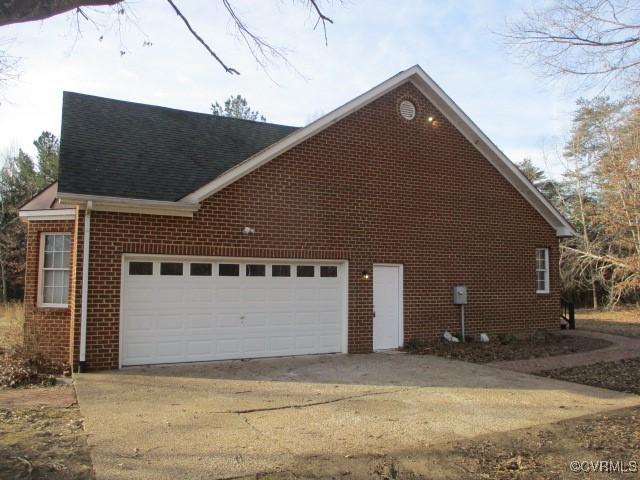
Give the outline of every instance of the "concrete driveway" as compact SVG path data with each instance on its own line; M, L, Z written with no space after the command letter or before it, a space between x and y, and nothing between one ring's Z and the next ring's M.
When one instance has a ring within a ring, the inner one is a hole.
M414 456L430 445L493 432L506 431L610 409L640 404L640 397L436 357L395 354L330 355L133 368L105 373L86 373L75 378L80 407L86 421L92 455L99 479L197 479L234 478L278 471L302 471L311 463L321 465L324 474L339 473L345 459L381 454L400 458Z

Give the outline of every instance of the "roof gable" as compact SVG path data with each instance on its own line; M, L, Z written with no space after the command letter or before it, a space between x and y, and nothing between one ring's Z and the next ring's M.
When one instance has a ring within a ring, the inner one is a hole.
M417 65L399 73L382 83L301 129L296 130L286 137L234 166L226 172L182 198L186 202L200 202L294 147L406 82L411 82L509 182L542 216L555 229L558 236L571 236L576 234L571 225L506 156L423 70Z
M294 127L217 116L116 100L65 91L63 100L59 192L65 194L118 197L165 201L176 201L248 158L296 130Z

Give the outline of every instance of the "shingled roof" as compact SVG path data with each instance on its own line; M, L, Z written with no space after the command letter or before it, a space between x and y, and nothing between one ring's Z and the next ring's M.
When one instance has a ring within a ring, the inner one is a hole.
M176 201L217 177L234 166L293 132L295 127L223 117L168 108L122 101L70 92L65 92L63 98L60 156L59 192L66 193L158 200Z

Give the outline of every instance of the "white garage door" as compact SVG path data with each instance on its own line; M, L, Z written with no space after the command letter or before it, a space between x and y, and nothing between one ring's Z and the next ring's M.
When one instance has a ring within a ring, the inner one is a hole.
M345 267L339 263L300 262L244 260L193 260L130 258L124 261L122 298L121 341L122 365L182 362L340 352L345 350L346 318Z

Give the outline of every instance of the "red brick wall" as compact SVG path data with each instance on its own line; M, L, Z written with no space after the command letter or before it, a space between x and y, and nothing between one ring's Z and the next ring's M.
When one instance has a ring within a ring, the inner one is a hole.
M25 293L24 297L25 319L24 331L25 335L25 342L54 361L68 363L72 361L70 345L71 325L70 321L73 316L73 312L75 300L75 291L72 287L75 275L74 265L71 265L68 307L64 308L39 307L37 303L38 297L40 262L40 249L41 233L71 233L71 258L74 257L75 244L73 236L75 229L75 221L30 221L28 225L25 276Z
M170 217L93 211L92 216L88 315L87 366L92 369L118 367L121 261L122 253L348 259L350 264L348 345L350 352L370 352L372 347L372 281L361 280L362 270L372 271L373 263L400 263L404 265L404 339L436 337L446 329L459 331L459 311L451 302L451 288L458 283L469 287L469 304L466 309L468 333L520 331L557 327L559 311L558 242L553 229L470 143L431 106L411 84L405 84L207 199L192 218ZM535 248L550 248L551 295L535 294ZM417 106L416 119L408 123L398 115L398 102L409 97ZM248 225L256 228L256 235L242 236L241 228ZM81 266L79 262L75 289L79 299ZM438 120L434 126L425 121L432 114ZM79 305L75 312L77 334L80 314Z

